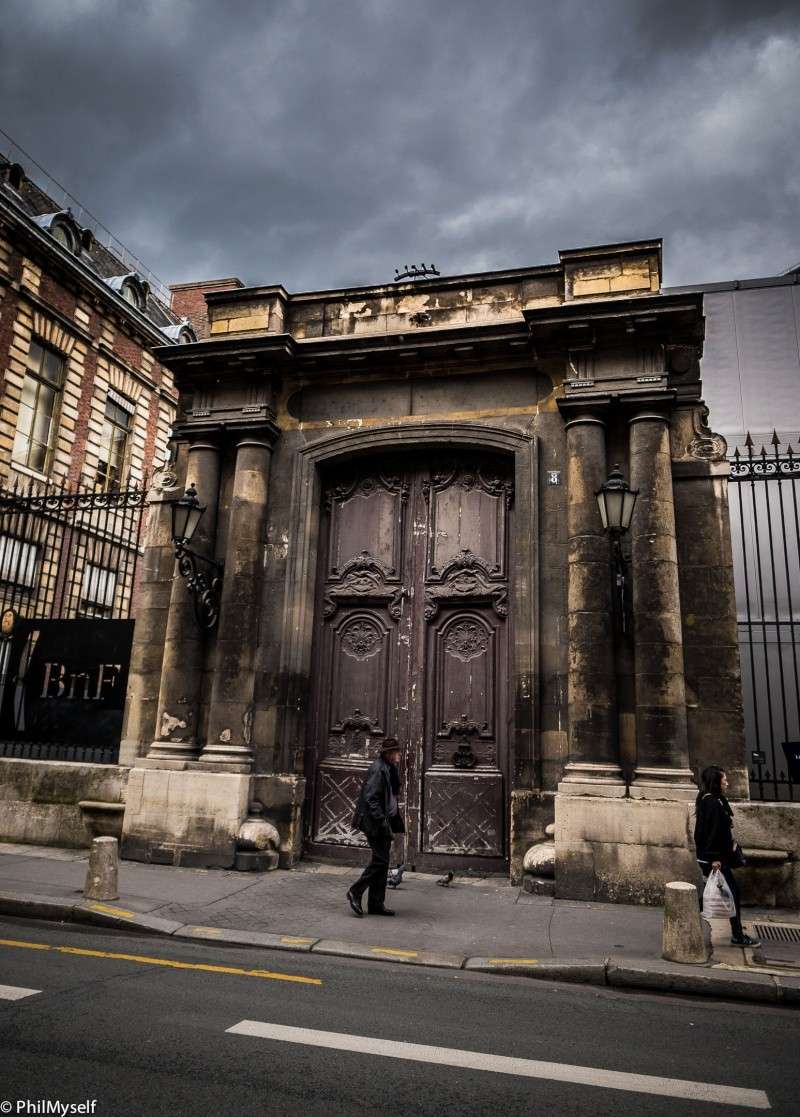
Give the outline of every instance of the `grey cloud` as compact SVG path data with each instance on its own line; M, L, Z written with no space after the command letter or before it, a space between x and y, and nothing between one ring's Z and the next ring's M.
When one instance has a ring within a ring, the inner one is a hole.
M167 282L233 273L250 282L281 282L293 290L388 280L397 264L431 258L446 273L549 262L559 248L646 235L664 235L668 283L770 273L800 257L797 229L799 153L795 120L800 91L800 24L793 4L713 0L665 4L649 0L547 3L536 0L406 0L310 0L278 3L171 0L132 3L11 0L5 5L0 92L3 126Z

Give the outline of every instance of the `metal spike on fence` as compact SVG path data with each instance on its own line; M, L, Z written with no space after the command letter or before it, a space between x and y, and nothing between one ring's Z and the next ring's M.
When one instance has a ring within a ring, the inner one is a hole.
M748 431L745 438L745 446L752 449L753 442L749 431Z
M773 435L771 441L773 446L777 448L781 444L781 440L779 438L775 429L773 429Z

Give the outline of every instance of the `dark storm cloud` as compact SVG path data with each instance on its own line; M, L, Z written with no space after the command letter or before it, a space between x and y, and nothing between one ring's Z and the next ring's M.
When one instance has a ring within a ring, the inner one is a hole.
M728 0L658 3L647 0L544 3L537 0L297 0L290 2L155 0L7 0L1 27L0 124L167 281L238 273L247 282L281 282L291 290L388 280L397 264L431 259L446 273L550 262L560 247L663 234L667 283L771 273L800 260L797 109L800 98L800 27L795 4Z

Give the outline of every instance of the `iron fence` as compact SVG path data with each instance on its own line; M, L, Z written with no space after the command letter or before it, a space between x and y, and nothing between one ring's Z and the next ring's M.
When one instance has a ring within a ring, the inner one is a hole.
M800 455L791 445L783 445L775 431L768 445L756 450L750 434L732 456L729 492L746 735L750 766L750 797L765 800L794 800L800 788L800 676L798 670L798 594L800 590L800 509L797 486L800 475Z
M118 750L133 628L130 618L135 599L137 567L146 499L145 487L107 492L71 488L64 483L17 482L10 487L0 487L0 757L115 762Z

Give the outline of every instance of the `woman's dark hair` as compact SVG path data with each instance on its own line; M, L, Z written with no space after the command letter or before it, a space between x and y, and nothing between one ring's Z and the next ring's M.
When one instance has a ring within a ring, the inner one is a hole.
M720 797L722 794L721 782L726 770L717 766L713 765L704 769L701 775L701 782L697 797L698 802L705 794L709 794L715 797Z

